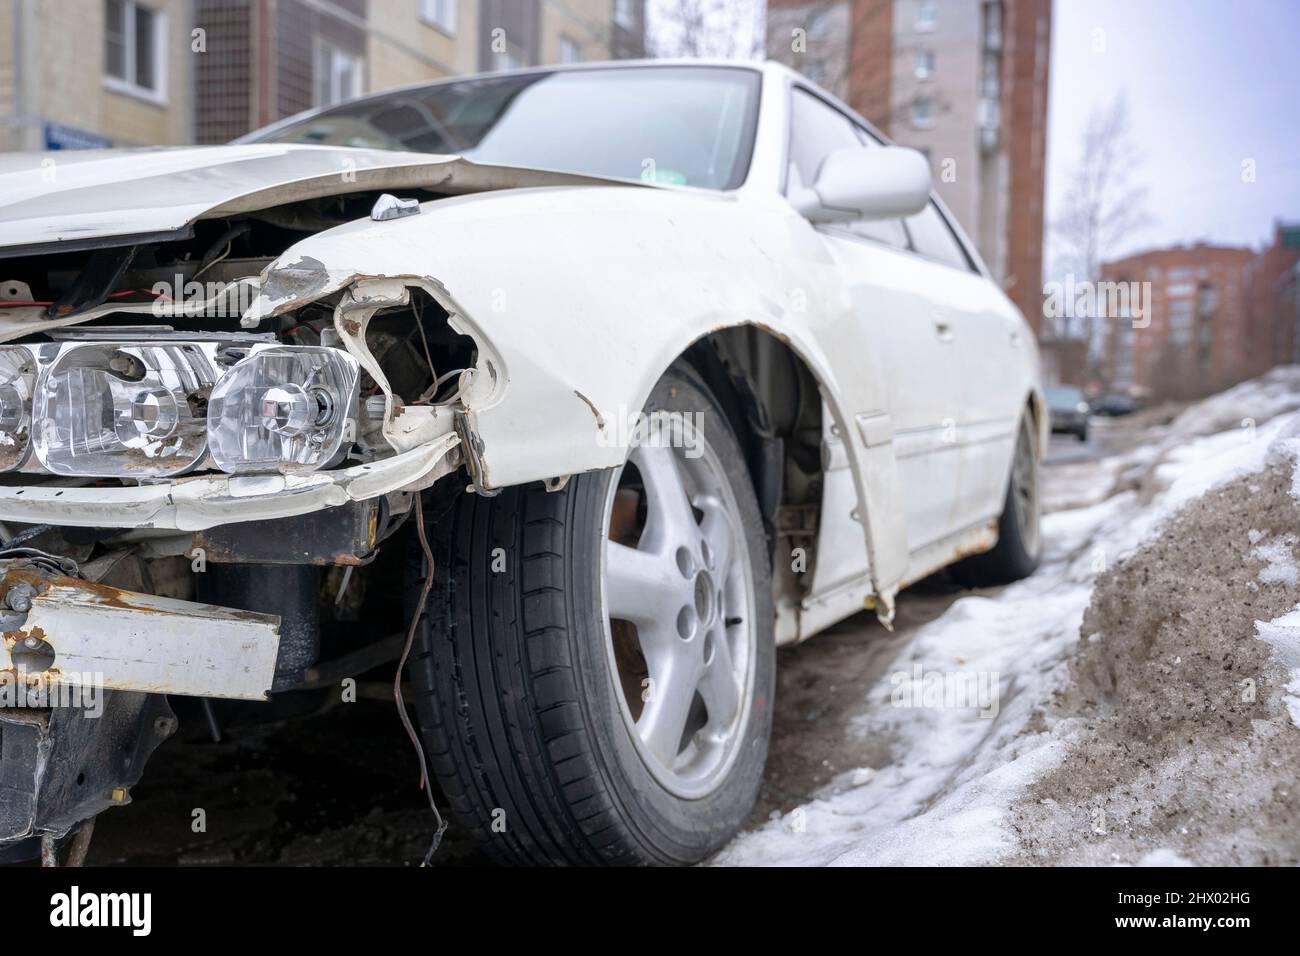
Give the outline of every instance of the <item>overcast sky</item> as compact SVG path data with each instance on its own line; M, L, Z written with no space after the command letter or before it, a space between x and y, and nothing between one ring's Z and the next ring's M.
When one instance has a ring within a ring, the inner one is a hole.
M1090 110L1109 103L1120 90L1126 91L1132 128L1146 157L1139 178L1149 188L1148 209L1154 222L1106 258L1156 246L1201 239L1222 243L1258 245L1271 236L1274 217L1300 222L1300 0L1055 0L1049 110L1047 211L1050 220L1062 192ZM1242 160L1255 160L1256 182L1242 183ZM1093 51L1098 37L1104 41L1104 52Z

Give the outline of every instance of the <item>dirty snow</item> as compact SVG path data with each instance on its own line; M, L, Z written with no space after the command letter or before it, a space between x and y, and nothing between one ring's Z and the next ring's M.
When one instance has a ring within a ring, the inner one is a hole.
M1080 637L1099 575L1108 580L1108 593L1132 593L1138 586L1113 572L1173 525L1175 516L1212 490L1240 478L1238 510L1247 512L1266 475L1281 476L1300 500L1300 367L1286 367L1192 406L1164 425L1153 425L1138 447L1070 471L1069 507L1043 516L1044 558L1038 573L990 597L967 595L916 633L881 681L866 691L852 732L888 742L890 758L883 766L844 772L803 805L734 840L713 862L736 865L978 864L996 862L1120 862L1167 865L1198 861L1195 834L1185 825L1154 826L1157 794L1133 794L1125 787L1140 771L1117 762L1110 790L1087 795L1088 804L1059 802L1079 782L1070 767L1106 733L1134 733L1123 701L1107 703L1080 693L1071 667L1114 651L1115 630L1096 608L1089 617L1108 626ZM1220 541L1190 542L1197 547L1221 547L1240 564L1250 555L1255 592L1244 585L1232 593L1275 604L1277 591L1293 587L1297 566L1286 528L1257 527L1248 522L1235 531L1216 529ZM1225 606L1284 661L1285 706L1300 727L1300 610L1256 623L1235 598ZM1273 743L1296 746L1270 718L1234 720L1223 742L1268 767ZM1250 840L1249 821L1210 821L1221 837L1205 858L1273 862L1264 838ZM1199 780L1216 771L1210 753L1180 743L1159 753L1164 773ZM1181 670L1208 667L1209 652L1174 642L1170 657L1143 663L1162 672L1172 693L1182 687ZM1294 796L1269 778L1241 798L1287 826ZM964 679L972 694L925 697ZM994 708L978 692L991 680L1001 692ZM1271 706L1269 678L1261 676L1264 706ZM1167 534L1197 535L1198 531L1176 528ZM1116 814L1122 814L1124 834L1116 833ZM1286 520L1274 507L1274 524Z
M1300 604L1296 609L1287 614L1268 622L1258 621L1255 624L1259 639L1269 644L1278 663L1287 670L1287 695L1283 698L1294 726L1300 729Z

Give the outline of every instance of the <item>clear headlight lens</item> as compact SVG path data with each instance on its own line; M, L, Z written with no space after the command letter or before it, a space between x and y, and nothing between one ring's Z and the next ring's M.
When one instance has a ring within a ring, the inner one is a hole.
M0 472L13 470L22 466L27 458L31 443L31 401L36 373L36 363L30 351L22 346L0 346Z
M229 369L214 387L208 409L208 444L215 465L223 471L234 474L312 470L328 465L343 451L343 443L354 435L360 366L352 356L337 349L318 347L261 349Z
M195 345L96 344L68 348L37 377L33 407L33 446L42 465L54 474L111 477L169 477L191 470L206 454L204 404L216 376L205 353Z

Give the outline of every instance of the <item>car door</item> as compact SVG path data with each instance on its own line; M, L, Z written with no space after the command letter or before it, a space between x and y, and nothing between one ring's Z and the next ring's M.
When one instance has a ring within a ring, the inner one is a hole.
M824 224L816 226L837 266L864 342L882 352L871 364L884 378L882 392L893 435L909 550L913 553L959 529L959 472L944 464L945 439L956 435L964 395L958 349L957 327L962 307L960 297L934 288L947 270L912 252L906 228L900 220ZM798 85L792 89L787 192L812 183L824 157L836 149L860 144L862 134L847 115ZM841 560L814 580L814 592L836 587L861 571ZM835 500L837 474L835 436L828 433L826 503ZM840 356L847 378L867 366L866 357ZM854 409L859 415L877 410ZM834 530L824 525L823 535Z
M932 264L933 281L928 285L931 315L940 327L960 369L955 381L959 396L953 413L938 436L924 430L899 443L897 454L905 455L910 440L937 449L937 465L950 472L956 485L949 525L959 531L994 519L1001 513L1024 389L1016 371L1024 367L1024 356L1016 352L1031 347L1022 322L1003 292L978 269L945 212L933 197L925 209L905 221L914 254Z

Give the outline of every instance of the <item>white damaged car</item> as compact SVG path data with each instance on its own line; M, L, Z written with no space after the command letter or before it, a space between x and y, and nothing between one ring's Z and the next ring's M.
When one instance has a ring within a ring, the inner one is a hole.
M1039 559L1038 460L1048 429L1032 333L931 190L925 158L888 144L845 105L778 65L617 63L494 74L385 92L289 119L229 146L0 156L0 691L0 855L83 854L84 821L125 800L188 698L250 700L341 685L400 660L426 766L453 817L502 862L690 864L715 851L745 823L761 783L773 704L775 652L867 607L889 624L897 590L947 565L964 584L997 584L1030 574Z

